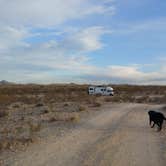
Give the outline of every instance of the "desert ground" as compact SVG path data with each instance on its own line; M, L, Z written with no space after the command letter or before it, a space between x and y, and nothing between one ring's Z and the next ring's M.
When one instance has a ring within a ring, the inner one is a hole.
M87 166L131 166L146 166L151 165L164 166L166 161L166 123L164 123L162 131L158 132L156 127L152 129L149 125L148 117L147 113L149 109L154 109L162 112L166 115L166 86L140 86L118 85L111 85L115 90L115 96L88 96L87 91L88 85L81 85L70 84L66 85L0 85L0 140L0 164L6 166L76 166L80 165Z

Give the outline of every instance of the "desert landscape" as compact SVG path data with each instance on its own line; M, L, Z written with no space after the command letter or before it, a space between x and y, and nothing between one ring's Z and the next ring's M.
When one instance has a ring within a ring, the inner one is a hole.
M159 0L47 0L0 0L0 166L166 166L166 45L166 1Z
M112 165L149 165L153 164L162 165L166 159L166 145L165 141L166 135L166 127L165 123L161 132L157 132L157 128L151 129L149 126L147 110L152 109L159 110L165 114L166 112L166 86L146 86L124 85L111 85L114 89L114 96L88 95L88 85L66 84L57 84L45 85L29 84L25 85L21 84L2 84L0 87L0 149L1 156L0 157L1 165L25 165L29 166L46 165L52 166L53 165L99 165L103 166ZM153 160L145 160L150 158ZM148 155L150 157L144 157Z

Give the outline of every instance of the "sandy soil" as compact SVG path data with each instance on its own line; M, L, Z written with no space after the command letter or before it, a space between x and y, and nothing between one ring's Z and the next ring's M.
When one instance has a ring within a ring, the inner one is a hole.
M101 111L99 111L92 116L83 120L78 126L69 132L65 133L62 137L58 138L54 138L54 131L52 131L52 135L47 140L35 145L30 147L24 152L15 154L7 159L4 163L4 165L9 166L82 166L130 166L164 166L165 161L165 150L162 145L164 144L161 134L154 129L151 129L148 125L148 119L147 110L151 108L155 108L160 107L155 105L135 104L115 104L111 105L111 103L101 107Z

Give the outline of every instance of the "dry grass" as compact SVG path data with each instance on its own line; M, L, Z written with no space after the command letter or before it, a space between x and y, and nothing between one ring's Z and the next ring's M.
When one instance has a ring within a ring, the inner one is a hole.
M9 139L3 138L5 139L0 139L0 151L5 150L15 150L17 148L22 146L23 147L27 146L31 143L33 142L32 138L25 138L23 137L18 139L14 138L9 138L11 139L7 138Z
M74 122L79 122L80 120L80 116L77 114L73 115L69 118L69 121Z
M112 85L112 86L115 90L115 94L122 94L137 95L139 96L144 95L161 95L166 94L166 86L145 86L129 85Z
M49 122L54 122L59 120L55 117L50 117L48 121Z
M80 115L85 112L91 107L100 107L103 102L125 102L148 103L166 103L166 86L140 86L118 85L111 85L115 90L115 94L113 97L111 96L104 97L100 96L92 96L88 95L87 91L88 85L77 85L73 84L63 85L58 85L4 85L0 86L0 150L16 148L17 147L27 145L34 141L38 133L40 133L44 126L48 126L54 123L51 122L65 123L67 125L72 122L76 123L80 121Z
M101 105L101 103L96 101L96 102L93 103L93 107L100 107Z
M81 112L86 111L86 107L84 106L79 106L79 111Z
M74 112L70 113L65 113L67 112L63 113L65 112L61 113L56 113L48 115L47 116L44 121L51 122L79 122L80 118L79 114L77 113L72 113Z
M0 118L7 117L9 114L6 110L0 110Z
M40 106L41 101L45 103L64 102L89 102L87 101L91 100L92 96L89 96L87 92L87 85L72 85L68 84L70 85L50 85L46 86L42 85L8 85L0 86L0 103L4 104L8 104L19 101L20 102L22 102L26 104L35 104L38 106Z
M12 124L14 126L11 126L11 124L8 124L9 125L5 127L7 128L1 129L0 134L0 151L5 150L14 150L19 148L23 148L36 140L35 135L34 133L38 131L38 127L36 131L36 126L27 127L26 123L19 126L16 125L18 124Z
M29 128L29 132L32 133L40 131L41 127L41 123L37 122L30 121L28 122Z

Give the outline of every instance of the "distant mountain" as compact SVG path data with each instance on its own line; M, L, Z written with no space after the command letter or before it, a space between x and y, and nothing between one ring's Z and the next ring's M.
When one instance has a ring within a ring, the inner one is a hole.
M14 84L5 80L1 80L3 81L0 81L0 85L3 85Z

